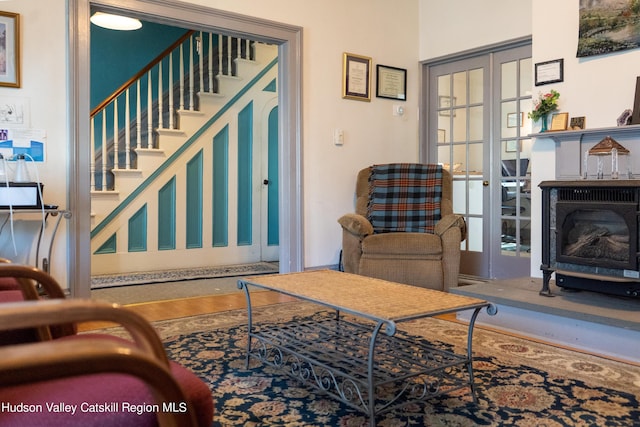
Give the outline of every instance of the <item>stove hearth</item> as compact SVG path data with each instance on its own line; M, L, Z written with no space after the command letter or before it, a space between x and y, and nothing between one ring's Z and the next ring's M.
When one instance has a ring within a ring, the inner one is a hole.
M609 294L636 297L640 296L640 274L638 257L640 197L640 180L581 180L577 181L545 181L540 184L543 193L542 252L543 287L540 294L550 296L549 281L552 273L556 272L556 284L566 289L594 291Z

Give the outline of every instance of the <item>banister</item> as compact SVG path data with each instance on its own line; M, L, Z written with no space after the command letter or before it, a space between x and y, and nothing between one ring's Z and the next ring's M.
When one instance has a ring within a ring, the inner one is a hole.
M165 57L190 37L196 31L192 30L188 30L185 34L168 47L155 58L128 80L120 87L105 99L93 109L90 111L90 117L93 117L127 89L129 87L143 76L156 65Z

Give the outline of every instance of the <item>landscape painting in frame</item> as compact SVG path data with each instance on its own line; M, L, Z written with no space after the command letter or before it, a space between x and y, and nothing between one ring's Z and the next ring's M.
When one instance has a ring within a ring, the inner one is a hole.
M578 41L577 57L584 57L598 55L640 47L640 1L636 0L580 0L579 43Z

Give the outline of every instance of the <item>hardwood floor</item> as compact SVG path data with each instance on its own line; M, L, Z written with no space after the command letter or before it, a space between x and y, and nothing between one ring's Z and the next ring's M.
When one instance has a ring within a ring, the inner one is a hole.
M126 307L136 312L151 322L226 311L246 308L246 299L244 293L239 292L229 294L184 298L126 305ZM294 301L295 299L275 292L267 291L255 291L251 293L252 305L256 307ZM79 325L79 331L86 331L110 326L109 323L93 322Z

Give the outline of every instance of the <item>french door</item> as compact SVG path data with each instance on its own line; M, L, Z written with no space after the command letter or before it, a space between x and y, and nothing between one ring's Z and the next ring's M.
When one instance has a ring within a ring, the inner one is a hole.
M427 125L423 132L427 161L442 163L453 175L453 208L455 213L463 215L467 223L468 235L461 247L461 274L490 278L528 276L530 268L529 252L530 242L530 166L531 139L526 136L530 133L530 122L526 116L531 106L531 66L530 41L521 46L511 46L432 64L426 64L427 82Z

